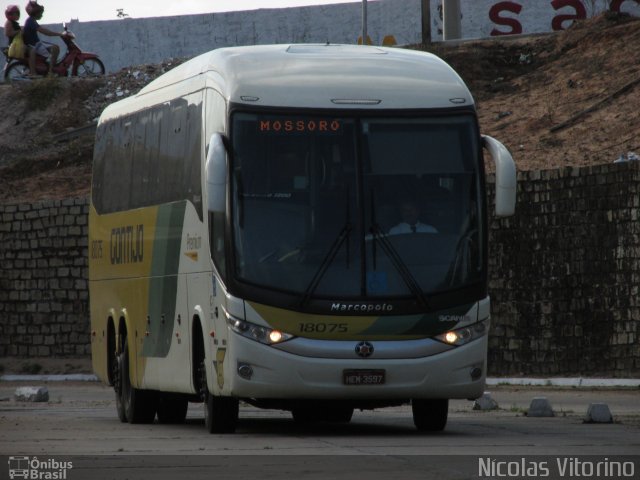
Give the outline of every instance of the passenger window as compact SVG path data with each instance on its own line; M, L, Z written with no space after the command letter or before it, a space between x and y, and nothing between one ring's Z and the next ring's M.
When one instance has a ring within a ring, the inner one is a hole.
M209 213L210 244L210 248L213 260L215 265L223 280L226 278L225 247L225 216L223 212Z

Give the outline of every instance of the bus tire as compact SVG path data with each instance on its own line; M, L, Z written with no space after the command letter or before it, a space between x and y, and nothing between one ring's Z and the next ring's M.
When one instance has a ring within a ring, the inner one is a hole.
M113 383L116 399L116 405L117 413L119 418L122 423L127 423L127 418L122 397L122 365L123 355L122 354L118 355L115 355L115 358L112 376L113 376Z
M236 429L239 410L239 404L238 399L231 397L219 397L209 394L205 406L206 411L205 416L205 424L209 433L234 433Z
M203 391L203 399L205 415L205 424L206 428L209 433L234 433L236 429L239 412L239 402L237 398L229 397L215 396L209 392L207 384L205 363L203 361L200 366L202 378L201 383Z
M158 398L157 415L159 423L164 424L177 424L184 423L187 414L188 406L188 400L182 395L167 393L160 393Z
M448 412L448 399L412 399L411 403L412 407L413 418L414 424L419 431L425 431L434 432L444 430L447 422Z
M153 422L156 414L157 404L157 394L153 391L137 389L131 385L129 374L129 353L125 342L125 347L120 355L121 359L120 386L121 384L121 401L127 421L131 424L147 424Z

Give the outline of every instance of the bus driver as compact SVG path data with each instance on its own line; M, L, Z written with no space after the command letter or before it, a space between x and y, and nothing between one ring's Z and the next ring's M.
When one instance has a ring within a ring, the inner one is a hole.
M420 209L414 200L404 200L400 205L400 213L403 221L389 229L389 235L393 235L415 233L438 233L436 228L420 221Z

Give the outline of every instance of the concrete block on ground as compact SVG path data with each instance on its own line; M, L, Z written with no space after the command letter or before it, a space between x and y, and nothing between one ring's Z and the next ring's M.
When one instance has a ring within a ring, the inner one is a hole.
M18 387L15 392L14 397L16 401L23 402L45 402L49 401L49 396L48 387L43 387L27 386L25 387Z
M609 408L607 404L603 403L593 403L589 405L585 421L587 423L613 423L613 418Z
M529 417L554 417L555 415L550 403L546 397L535 397L531 402L527 415Z
M499 408L498 404L492 397L490 392L484 392L482 396L475 400L473 408L475 410L495 410Z

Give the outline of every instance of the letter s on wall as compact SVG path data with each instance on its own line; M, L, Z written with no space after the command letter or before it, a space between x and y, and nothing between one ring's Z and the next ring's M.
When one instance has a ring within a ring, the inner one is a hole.
M491 21L497 25L507 26L512 29L509 31L502 31L494 28L491 32L491 36L496 36L518 34L522 34L522 25L516 18L502 17L500 14L504 11L510 12L518 15L521 11L523 7L518 3L510 1L497 2L492 6L489 12L489 17Z

